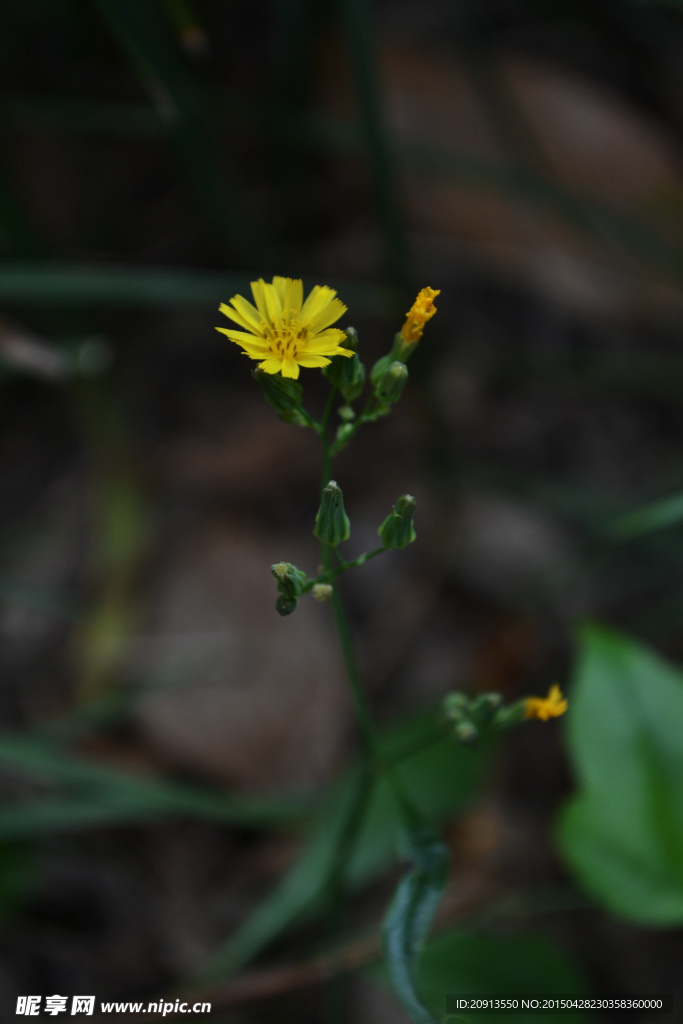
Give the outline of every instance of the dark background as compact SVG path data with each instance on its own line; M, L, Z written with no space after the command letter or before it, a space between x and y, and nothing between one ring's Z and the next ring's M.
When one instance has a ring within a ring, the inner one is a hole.
M338 288L369 364L386 351L419 287L439 288L438 309L410 366L411 385L391 418L370 427L334 466L353 525L350 556L375 545L375 529L400 492L418 497L418 544L357 571L346 590L372 704L382 723L436 704L450 689L497 690L511 700L569 682L576 622L590 616L620 627L681 661L683 545L675 529L620 543L612 525L619 515L680 488L683 292L683 19L675 3L551 0L212 2L208 0L27 0L4 7L0 37L0 597L2 729L39 738L61 733L77 751L111 767L248 794L309 794L336 776L355 748L354 729L327 609L307 603L286 621L276 617L270 564L286 558L313 573L319 460L314 436L279 421L260 395L237 348L216 332L219 305L260 276L287 275ZM0 817L3 928L0 994L9 1019L18 993L95 992L101 997L146 998L192 974L275 883L296 852L292 837L187 820L85 826ZM595 992L672 991L680 982L681 934L640 929L601 912L571 881L552 844L553 817L572 786L559 722L526 727L506 740L475 808L447 832L469 915L492 911L504 935L532 926L561 944ZM404 1020L381 990L359 981L336 1018L317 984L225 1012L225 1021ZM8 801L39 798L42 785L8 769L1 786ZM375 920L389 889L366 893L355 912L365 924ZM302 371L308 404L320 413L325 394L318 374ZM274 947L275 962L294 960L310 947L301 939Z

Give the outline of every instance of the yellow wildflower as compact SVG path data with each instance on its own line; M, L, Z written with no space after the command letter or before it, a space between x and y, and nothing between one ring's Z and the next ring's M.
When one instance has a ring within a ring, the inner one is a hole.
M400 331L405 346L415 345L421 338L426 322L433 317L437 310L433 303L435 298L440 294L440 290L435 290L429 287L425 287L419 293L413 305L406 316L406 322Z
M550 687L547 698L531 697L526 699L525 704L525 718L536 718L545 721L551 718L561 716L567 710L568 704L567 700L562 695L559 685L555 684Z
M316 285L304 302L302 281L275 276L271 285L261 280L250 282L255 305L239 294L230 300L231 306L221 303L219 310L244 330L216 328L240 346L249 358L261 360L258 368L270 374L281 373L283 377L298 378L301 367L322 367L329 364L331 356L340 355L351 357L353 352L341 346L346 332L329 326L346 313L346 307L336 296L336 292L329 287Z

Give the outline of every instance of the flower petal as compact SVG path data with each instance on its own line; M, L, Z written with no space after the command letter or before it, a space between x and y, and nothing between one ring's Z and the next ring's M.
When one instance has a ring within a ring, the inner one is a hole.
M283 312L291 319L298 318L303 302L303 282L299 279L287 279L287 287L283 301Z
M241 345L263 350L264 354L271 349L266 340L257 337L252 334L232 329L218 327L216 330L226 335L231 341Z
M336 295L336 291L326 286L315 285L306 299L301 311L300 320L304 323L308 324L331 303Z
M270 357L261 362L257 368L260 369L267 373L272 374L279 373L282 369L282 360L278 358Z
M333 298L323 308L316 312L311 321L310 328L314 333L317 333L336 321L346 312L347 308L338 298Z
M299 378L299 366L295 360L290 358L284 358L282 361L282 367L281 372L283 377L287 377L295 379Z
M249 325L249 329L253 329L260 334L260 327L262 320L258 311L254 305L241 295L236 295L230 301L239 314Z
M320 355L310 355L306 354L298 358L297 361L300 366L307 368L323 367L330 364L330 359Z
M267 323L269 322L268 308L265 297L265 293L266 285L263 279L250 283L256 307L261 319Z
M249 320L239 311L223 303L219 307L219 311L224 315L228 317L234 322L245 329L254 333L258 333L258 325Z

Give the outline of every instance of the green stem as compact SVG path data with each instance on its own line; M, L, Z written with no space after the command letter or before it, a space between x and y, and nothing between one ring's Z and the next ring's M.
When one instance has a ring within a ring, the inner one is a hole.
M347 562L341 561L339 568L334 571L333 579L342 572L352 568L361 566L371 559L389 549L384 544L382 546L368 553L365 553L359 556L355 559Z
M382 756L378 738L362 684L354 653L347 619L338 586L334 587L332 597L334 616L355 710L365 754L377 773L385 777L392 790L404 822L410 831L414 830L421 820L421 816L408 796L395 770L395 764Z
M375 767L379 767L380 763L379 746L371 714L365 696L353 650L349 627L339 589L335 587L332 594L332 604L334 617L354 706L364 748Z
M373 422L377 418L374 406L376 401L374 394L371 394L368 398L364 409L353 424L353 430L345 437L343 441L337 441L332 444L330 450L331 457L333 457L346 446L355 435L361 426L368 422Z
M308 579L303 588L304 593L310 592L315 585L321 583L329 583L348 570L354 568L364 565L367 561L388 550L387 546L382 546L368 553L364 553L357 558L353 560L346 562L341 559L336 548L330 548L330 554L334 555L338 563L337 567L333 569L327 566L324 572L313 578Z
M328 426L338 389L337 386L333 386L324 411L320 424L319 434L322 440L324 457L323 458L323 468L322 475L321 490L325 488L330 481L331 463L333 452L329 442L327 434ZM329 552L327 552L327 562L323 556L323 564L327 567L329 560ZM324 549L328 545L323 545Z
M327 898L332 905L337 904L342 897L350 860L367 810L375 778L371 764L366 757L361 764L344 825L338 840L323 889L323 899Z

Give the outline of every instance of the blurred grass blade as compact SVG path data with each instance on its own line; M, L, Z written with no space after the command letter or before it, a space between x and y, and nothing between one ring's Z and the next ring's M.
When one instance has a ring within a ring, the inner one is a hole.
M151 104L133 103L105 103L82 100L47 98L10 98L0 103L0 125L24 130L28 127L51 131L69 131L98 135L139 135L147 137L167 137L171 129L168 121Z
M0 600L28 608L61 618L77 622L83 614L82 604L76 597L53 588L22 580L4 573L0 573Z
M377 216L383 239L385 260L390 279L398 288L407 286L408 251L398 195L395 164L383 115L377 56L375 51L371 4L366 0L341 0L341 10L347 35L359 109L361 130L369 162L371 179Z
M173 37L171 24L162 17L162 8L156 4L137 0L93 0L103 18L120 42L132 65L156 102L161 112L168 117L172 134L197 197L203 208L208 228L220 243L224 253L232 258L236 254L255 262L263 256L263 241L259 225L249 221L236 197L244 193L239 183L233 180L228 167L218 165L209 137L207 114L213 104L188 69Z
M94 267L89 265L37 262L0 262L0 301L25 304L91 306L104 304L130 306L158 307L196 305L214 307L236 292L249 293L249 282L258 278L260 273L236 275L189 269L180 270L163 268L106 266ZM338 290L347 304L362 314L385 315L401 308L395 290L333 279L330 284Z
M168 812L163 810L150 811L149 804L143 801L138 805L126 799L119 799L108 794L94 799L58 798L24 801L0 808L0 839L22 839L76 829L113 825L131 824L140 821L148 822L167 816Z
M42 262L0 263L0 300L45 305L98 305L104 303L126 305L161 306L170 305L213 305L224 300L232 291L248 289L248 277L210 272L143 267L120 267L116 266L94 267L90 265Z
M251 826L269 826L305 815L310 806L301 801L224 795L199 788L142 778L131 773L105 767L93 761L67 754L43 740L0 733L0 766L37 780L91 793L92 800L111 801L119 808L121 821L123 809L137 819L143 812L149 816L174 815L180 814ZM41 800L21 805L21 815L16 808L17 820L28 821L31 808L38 817L49 813L41 809Z
M210 983L237 971L308 911L325 908L325 897L340 863L339 848L344 846L344 837L350 822L357 816L360 804L364 804L367 795L361 790L365 780L364 772L347 780L320 817L307 847L291 869L269 897L263 901L247 921L215 955L195 982Z
M406 851L410 866L398 886L383 925L383 942L388 972L393 989L410 1018L418 1024L439 1024L437 1020L424 1004L418 990L416 976L420 955L446 884L450 857L446 846L432 829L418 824L405 835Z
M612 525L611 532L617 540L626 540L643 534L675 525L683 521L683 494L678 494L648 505L618 518Z

